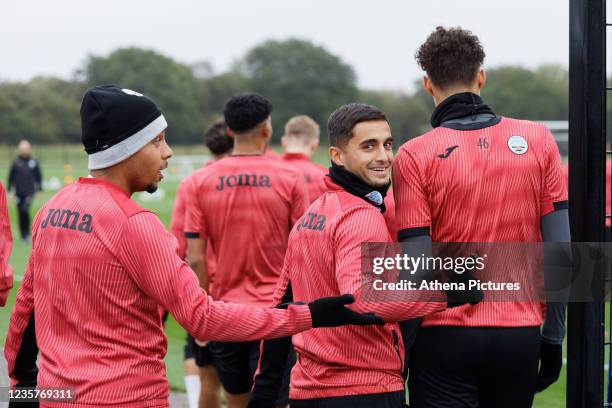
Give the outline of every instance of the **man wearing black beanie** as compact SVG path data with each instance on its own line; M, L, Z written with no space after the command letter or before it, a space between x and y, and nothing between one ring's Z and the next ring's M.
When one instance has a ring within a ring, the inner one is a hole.
M130 197L135 191L155 191L172 152L165 140L166 121L154 102L142 94L115 86L101 86L87 90L81 108L83 143L89 156L91 175L63 188L37 214L33 228L33 248L11 317L5 347L5 354L12 387L36 386L40 389L63 389L42 401L42 406L50 405L50 400L68 402L71 407L168 407L169 390L163 359L168 347L161 322L160 309L168 310L182 326L196 338L202 340L241 341L288 335L315 327L335 326L341 324L380 324L381 320L373 315L353 312L344 306L355 300L350 296L319 299L306 305L289 305L286 310L233 304L213 301L199 285L197 277L177 253L177 243L155 214L138 206ZM29 369L39 350L42 354L38 371Z
M141 161L139 155L134 155L156 138L164 139L167 122L155 103L149 98L139 93L111 85L95 87L85 94L81 107L82 141L88 156L88 167L94 176L98 171L130 174L135 186L123 185L131 191L146 191L152 193L157 189L157 183L162 179L161 170L166 167L166 162L173 153L164 142L166 149L161 156L162 163L156 163L159 168L157 174L151 174L150 163ZM125 175L118 177L125 183ZM133 156L134 160L125 160Z

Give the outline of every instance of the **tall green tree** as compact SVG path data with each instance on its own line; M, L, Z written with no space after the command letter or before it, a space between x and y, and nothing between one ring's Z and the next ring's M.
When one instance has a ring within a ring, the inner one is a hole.
M79 109L83 86L77 82L67 81L55 78L37 77L26 83L0 83L0 138L0 142L14 144L23 138L38 143L78 143L80 139L80 132Z
M177 62L168 57L151 50L136 48L124 48L115 51L106 57L94 56L89 57L83 70L84 77L88 85L115 84L144 93L154 99L164 114L168 122L167 136L171 142L180 143L200 143L203 125L202 106L201 102L205 91L204 82L196 78L191 67Z
M342 104L354 101L358 94L356 83L356 75L350 66L324 48L303 40L290 39L283 41L267 41L249 51L240 64L240 69L249 80L251 89L268 97L273 103L274 142L277 142L282 133L285 122L294 115L306 114L312 117L324 129L328 118L332 111Z

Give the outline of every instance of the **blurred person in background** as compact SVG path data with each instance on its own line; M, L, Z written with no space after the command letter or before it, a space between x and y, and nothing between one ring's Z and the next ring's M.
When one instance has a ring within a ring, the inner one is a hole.
M215 300L252 305L269 306L281 271L291 228L304 213L309 203L307 190L302 176L292 167L280 160L271 159L265 154L272 134L271 114L273 105L264 96L251 93L233 96L225 105L224 116L229 135L235 140L232 155L195 172L193 176L192 191L189 198L185 228L188 261L200 278L201 285L206 289L210 282L206 260L207 248L212 245L218 266L209 292ZM228 408L245 407L248 401L259 356L259 341L237 342L214 341L208 345L224 389Z
M0 307L5 305L7 300L8 295L13 285L13 277L12 270L9 264L9 260L13 242L12 237L5 190L1 182L0 183Z
M281 141L284 151L282 159L291 165L303 175L306 184L311 204L322 194L327 190L324 180L324 178L328 171L323 167L311 161L312 157L319 145L319 138L320 134L319 125L312 119L305 115L292 117L285 125L285 134L281 137Z
M18 146L18 156L12 164L9 172L8 183L9 192L14 193L16 200L21 237L22 241L27 242L30 236L30 207L35 194L42 190L42 178L39 163L31 157L31 144L26 140L21 140Z
M187 334L187 341L185 347L185 358L184 362L185 382L190 408L215 408L220 407L220 394L221 386L216 369L214 366L208 345L202 346L198 345L191 334ZM188 192L192 178L192 173L180 183L177 189L175 204L172 214L171 225L171 231L178 241L179 245L179 256L184 259L186 254L186 240L184 236L184 228L187 206ZM215 121L204 133L204 142L212 155L212 160L205 164L208 165L230 154L234 144L232 138L227 134L225 122L222 118ZM208 246L206 255L207 269L210 280L209 290L212 284L216 267L215 256L211 246Z

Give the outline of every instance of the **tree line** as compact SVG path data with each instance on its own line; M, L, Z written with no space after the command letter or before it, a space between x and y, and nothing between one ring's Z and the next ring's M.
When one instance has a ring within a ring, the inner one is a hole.
M176 61L153 50L137 48L121 48L106 56L90 56L70 80L48 77L37 77L27 82L0 82L0 143L14 143L23 138L47 144L80 142L79 106L84 89L94 85L114 83L147 94L157 102L169 122L168 135L173 144L200 144L204 127L221 114L224 103L233 94L250 91L261 93L273 102L274 143L278 143L284 124L292 115L307 114L320 124L323 136L328 115L339 105L352 101L375 104L388 114L396 140L401 142L417 135L428 129L433 100L421 90L420 84L414 84L414 92L359 89L354 69L340 58L324 48L300 39L289 39L281 41L267 41L251 49L225 72L215 74L207 62L189 65ZM488 69L488 83L483 92L483 98L501 115L535 120L568 120L568 71L560 66L548 65L533 69L510 66Z

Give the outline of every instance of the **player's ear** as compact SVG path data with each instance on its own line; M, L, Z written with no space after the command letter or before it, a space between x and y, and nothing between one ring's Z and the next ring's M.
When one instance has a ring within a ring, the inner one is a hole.
M262 133L266 138L271 139L272 137L272 117L270 116L268 116L268 121L267 119L262 129Z
M423 82L422 84L424 89L429 95L434 96L434 92L432 83L430 79L426 76L423 77Z
M479 90L481 90L484 86L486 82L486 73L484 69L480 69L478 74L477 77L477 85Z
M342 153L341 149L335 146L330 146L328 151L332 162L336 163L335 164L340 166L344 166L343 154Z
M234 133L230 128L226 126L226 133L229 137L233 139L234 137L235 139L235 135Z
M286 149L288 144L287 136L285 135L284 134L281 138L281 144L284 149Z

